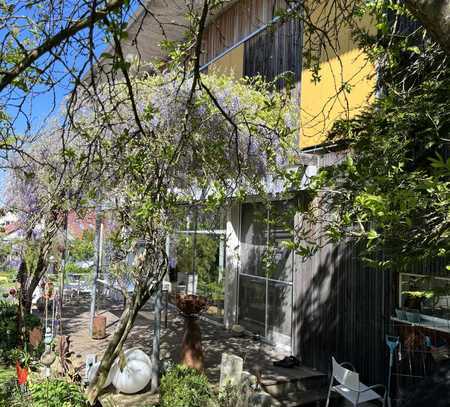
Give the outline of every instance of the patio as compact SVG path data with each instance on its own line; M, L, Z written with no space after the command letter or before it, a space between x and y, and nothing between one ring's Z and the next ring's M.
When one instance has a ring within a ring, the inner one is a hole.
M305 367L293 369L273 368L272 361L283 358L286 354L275 350L270 346L251 336L237 336L225 330L222 326L202 319L200 323L202 334L202 341L205 359L205 372L211 382L215 384L219 383L221 356L224 351L244 358L244 370L254 373L260 370L262 378L261 382L265 390L275 397L282 398L289 392L309 390L309 383L314 383L314 390L309 392L313 402L318 396L316 391L319 383L321 391L325 376L321 373ZM88 334L89 308L89 301L80 298L65 304L62 323L64 335L70 335L74 354L75 364L79 366L85 362L86 355L95 353L99 359L108 343L108 335L105 339L99 340L91 339ZM162 314L161 349L161 360L170 359L176 362L180 359L181 343L184 331L184 322L175 310L169 307L167 318L167 328L164 323L164 310ZM125 348L139 347L151 356L153 333L153 323L154 313L148 304L140 314L126 343ZM103 406L139 406L150 405L158 400L158 395L150 395L148 391L134 395L117 394L112 386L100 399ZM121 313L121 304L102 300L97 313L107 317L107 335L111 334Z

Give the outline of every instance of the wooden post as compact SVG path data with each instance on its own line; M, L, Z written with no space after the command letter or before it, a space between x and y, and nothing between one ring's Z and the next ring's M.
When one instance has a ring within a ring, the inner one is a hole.
M64 246L62 259L61 266L60 285L59 302L59 334L62 335L63 328L62 327L63 307L64 295L64 288L65 270L68 253L68 247L67 249L68 239L68 212L67 209L65 213L64 226Z
M100 208L98 205L96 208L96 223L95 250L95 269L92 287L91 294L90 316L89 329L89 336L93 337L92 336L93 332L93 326L96 309L96 297L98 281L99 276L101 268L102 248L103 229L103 225Z

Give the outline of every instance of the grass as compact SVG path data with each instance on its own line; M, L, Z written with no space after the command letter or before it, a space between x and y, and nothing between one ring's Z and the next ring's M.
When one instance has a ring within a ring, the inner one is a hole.
M11 379L15 377L16 373L15 374L15 369L12 367L7 367L0 365L0 386L5 383Z
M0 292L5 292L15 285L14 283L15 273L16 272L6 271L0 271Z

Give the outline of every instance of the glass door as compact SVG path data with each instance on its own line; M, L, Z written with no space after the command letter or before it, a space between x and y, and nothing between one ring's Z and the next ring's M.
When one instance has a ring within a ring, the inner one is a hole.
M272 203L269 210L261 204L242 204L241 233L241 266L239 278L239 323L250 331L263 336L267 341L289 347L291 346L292 296L293 258L292 250L288 249L285 242L290 240L293 223L292 203L288 201L277 201Z

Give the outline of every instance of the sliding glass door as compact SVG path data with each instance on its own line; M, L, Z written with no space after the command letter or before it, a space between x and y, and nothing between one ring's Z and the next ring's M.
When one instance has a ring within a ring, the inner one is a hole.
M242 205L241 222L241 265L239 279L239 323L250 331L260 335L270 342L291 347L292 295L293 260L293 251L288 249L285 243L290 240L293 223L292 203L288 201L271 202L270 209L261 204L248 203Z

